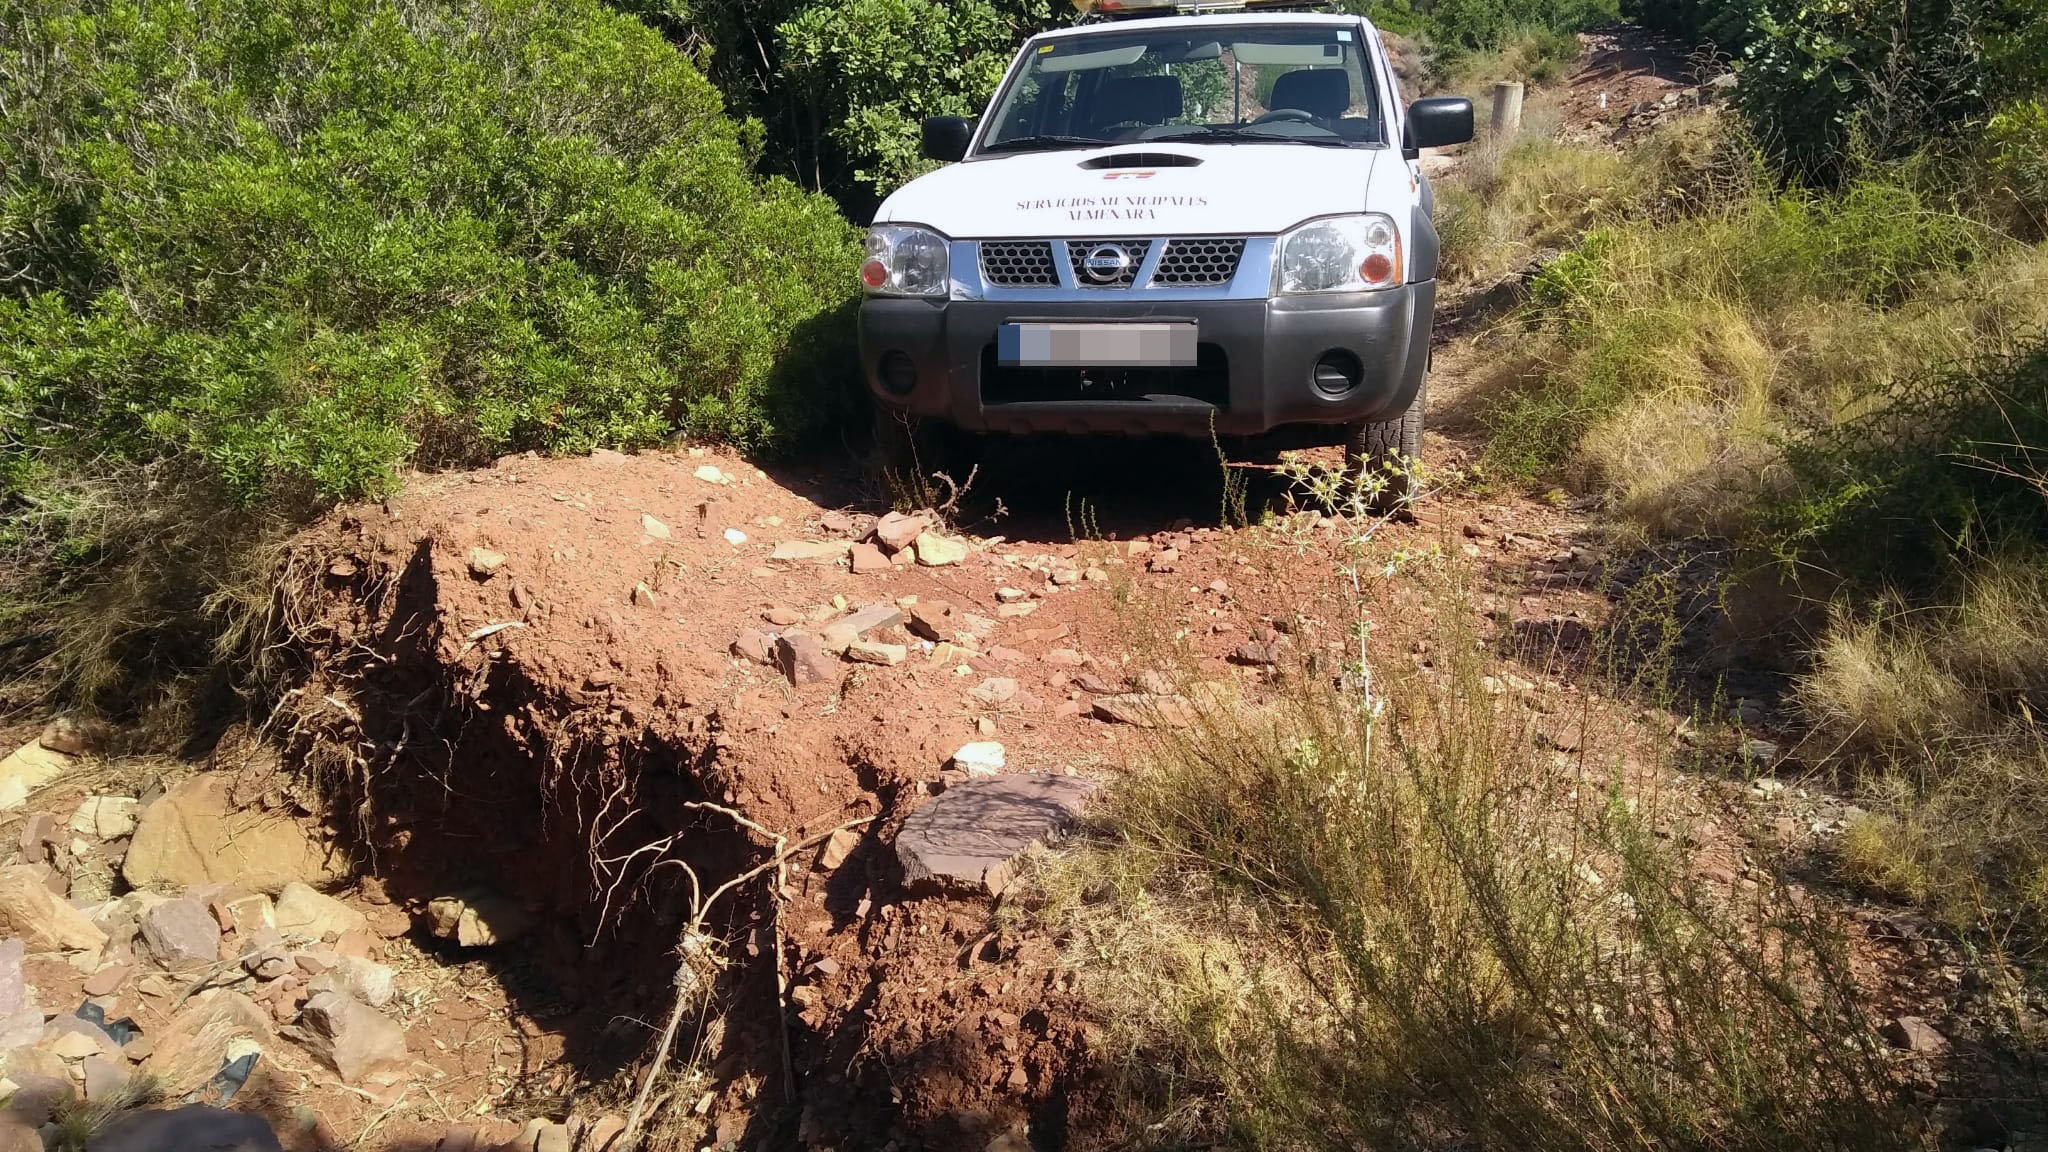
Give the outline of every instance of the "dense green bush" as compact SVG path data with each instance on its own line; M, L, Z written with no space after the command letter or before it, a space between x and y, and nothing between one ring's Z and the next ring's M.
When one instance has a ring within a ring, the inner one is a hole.
M849 215L864 223L880 197L929 166L917 156L918 124L929 115L979 115L1021 39L1074 14L1068 0L614 0L619 7L647 18L685 46L700 49L711 74L734 105L757 117L764 131L764 167L838 199Z
M1737 100L1754 133L1792 175L1831 182L1850 174L1858 161L1896 159L1931 147L1955 149L1997 108L2048 88L2048 6L2041 0L1734 0L1628 0L1623 11L1647 25L1677 34L1736 62L1742 74Z
M8 0L0 24L26 31L0 59L0 204L0 377L7 439L34 452L203 457L245 498L292 490L332 498L377 491L408 458L451 464L519 448L567 450L650 440L679 429L759 447L807 432L826 385L804 358L823 349L850 279L851 233L824 201L749 176L750 156L710 85L654 33L595 4L494 0L448 6L357 0L333 4L152 2L116 9L62 0Z
M0 0L0 333L0 562L21 597L54 565L100 564L125 553L108 477L147 487L118 494L132 504L176 488L192 508L299 509L385 490L403 465L462 465L514 450L577 451L689 433L757 448L791 444L844 410L846 316L858 246L830 201L752 174L756 154L699 69L646 25L592 0L207 0ZM104 574L63 587L110 587Z

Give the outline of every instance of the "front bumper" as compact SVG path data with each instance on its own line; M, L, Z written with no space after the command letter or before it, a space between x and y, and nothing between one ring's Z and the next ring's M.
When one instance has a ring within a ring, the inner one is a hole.
M1296 424L1332 424L1389 419L1406 410L1420 386L1427 361L1436 285L1432 279L1382 291L1274 298L1175 300L1111 299L1066 301L868 298L859 312L860 353L869 389L879 403L975 431L1026 433L1116 433L1187 435L1253 435ZM998 327L1011 321L1194 321L1200 362L1194 369L1003 369L994 357ZM1317 364L1327 358L1351 370L1357 383L1335 396L1316 385Z

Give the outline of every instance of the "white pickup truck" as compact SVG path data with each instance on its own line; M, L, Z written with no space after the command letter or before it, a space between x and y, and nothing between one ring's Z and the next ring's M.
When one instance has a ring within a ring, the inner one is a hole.
M1099 0L1119 10L1027 40L981 119L933 118L922 126L926 155L950 164L902 186L881 205L866 238L859 345L868 387L883 410L982 432L1253 436L1286 428L1345 443L1351 460L1402 473L1397 457L1418 458L1439 252L1419 150L1469 140L1473 109L1463 98L1401 102L1380 33L1362 16L1254 10L1262 5Z

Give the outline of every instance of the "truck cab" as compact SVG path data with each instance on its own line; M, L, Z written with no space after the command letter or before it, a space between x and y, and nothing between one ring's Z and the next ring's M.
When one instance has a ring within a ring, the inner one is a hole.
M1438 98L1404 106L1378 30L1360 16L1185 5L1136 8L1030 38L978 122L936 117L923 125L926 155L951 163L901 187L881 205L866 238L859 344L868 386L880 409L978 432L1254 436L1284 428L1316 430L1346 445L1353 462L1404 474L1418 457L1439 249L1418 152L1471 138L1470 101Z

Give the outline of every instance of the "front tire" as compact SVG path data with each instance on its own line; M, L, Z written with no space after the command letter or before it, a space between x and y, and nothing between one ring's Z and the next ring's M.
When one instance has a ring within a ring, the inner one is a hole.
M1425 378L1407 410L1394 419L1351 423L1345 427L1345 473L1366 487L1372 507L1380 511L1392 511L1414 500L1419 491L1416 474L1421 464L1424 420L1427 397L1427 382Z

